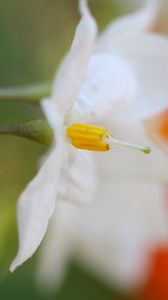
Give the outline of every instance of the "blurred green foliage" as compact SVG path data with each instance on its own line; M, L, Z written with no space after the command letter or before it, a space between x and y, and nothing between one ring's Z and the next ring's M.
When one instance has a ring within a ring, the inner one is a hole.
M38 82L45 80L51 80L56 68L64 54L69 47L72 40L75 28L79 19L77 12L77 0L31 0L27 1L23 0L0 0L0 40L1 44L0 51L0 86L19 85ZM3 278L0 284L0 299L6 300L11 299L58 299L62 300L71 299L95 299L99 300L118 299L123 299L88 274L74 267L71 268L64 285L57 295L49 296L40 295L34 285L34 275L35 271L34 260L28 262L15 273L11 275L7 274L8 267L16 252L17 246L16 215L16 200L26 184L36 173L38 158L48 149L44 146L39 144L15 137L5 136L1 136L0 139L0 276ZM37 105L13 102L0 101L0 124L6 124L27 121L42 117L42 113L40 109ZM104 0L90 0L91 9L98 22L101 29L115 16L116 17L119 13L116 3L118 1ZM6 274L5 278L2 276Z
M32 275L32 266L29 262L29 269L27 266L22 267L22 270L17 271L15 275L15 279L12 278L12 275L9 276L6 281L4 281L0 289L0 294L3 300L11 299L19 299L30 300L28 299L37 300L73 300L77 299L84 300L91 300L95 299L100 300L126 300L126 297L122 296L120 293L113 291L91 276L75 266L71 266L70 270L67 275L67 278L64 283L62 287L58 292L49 294L41 293L37 288L34 283Z
M0 50L0 79L1 85L17 84L20 85L29 82L52 78L60 59L69 47L72 40L75 28L79 19L77 7L77 0L46 0L26 1L16 0L12 1L8 0L1 0L0 5L0 23L1 27L0 36L1 45ZM101 29L105 24L117 15L117 11L115 2L110 0L90 0L90 5L92 12L96 18Z

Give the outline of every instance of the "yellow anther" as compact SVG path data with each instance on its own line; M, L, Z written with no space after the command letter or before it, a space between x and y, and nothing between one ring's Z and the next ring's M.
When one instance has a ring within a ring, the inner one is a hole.
M106 141L106 139L113 135L108 130L101 126L86 124L78 123L77 123L70 125L67 129L67 135L70 140L72 145L77 148L81 149L97 151L106 151L110 150L110 146L109 145Z

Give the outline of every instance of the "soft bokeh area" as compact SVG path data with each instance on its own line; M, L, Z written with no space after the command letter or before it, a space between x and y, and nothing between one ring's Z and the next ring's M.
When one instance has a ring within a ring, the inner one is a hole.
M46 295L39 290L36 285L35 278L38 252L31 260L27 262L13 274L8 272L9 265L15 255L17 248L16 213L16 202L20 193L36 172L38 160L43 153L47 150L47 147L21 138L9 136L0 136L0 279L0 299L4 300L13 299L27 299L38 300L42 299L71 300L87 299L108 300L112 299L116 300L129 299L133 297L124 295L114 287L110 288L90 273L88 273L78 266L72 261L67 274L65 282L60 290L51 295ZM62 57L69 47L79 18L77 11L77 0L16 0L12 1L8 0L0 0L0 7L0 87L23 85L42 82L50 82L57 67ZM42 117L42 113L37 104L27 104L15 101L6 101L0 100L0 125L14 123L36 119ZM134 9L129 5L121 5L125 1L109 0L90 0L90 7L99 25L101 31L109 21L123 13ZM163 28L163 23L158 22L158 28ZM168 275L166 279L168 283ZM166 271L168 274L168 267Z

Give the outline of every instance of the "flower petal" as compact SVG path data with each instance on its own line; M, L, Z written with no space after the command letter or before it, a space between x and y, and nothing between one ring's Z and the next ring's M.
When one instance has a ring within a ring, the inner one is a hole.
M168 240L168 224L166 206L163 191L161 186L150 184L123 184L113 184L105 178L101 177L101 183L97 192L97 201L84 210L79 207L74 207L74 212L69 212L71 215L68 225L69 234L72 240L76 241L76 249L75 253L79 260L85 267L92 268L98 275L111 284L115 283L121 288L130 288L137 284L143 277L147 252L150 248L159 246L164 242Z
M117 36L121 35L122 36L126 33L148 30L153 26L159 11L159 4L157 0L145 0L144 3L143 7L136 12L129 15L120 18L115 21L112 21L102 34L100 36L98 42L100 44L105 44L112 42L114 37Z
M139 280L143 280L144 268L147 268L146 259L149 250L163 244L168 238L168 226L166 204L162 187L154 184L122 184L111 184L111 181L104 177L100 176L101 183L98 187L96 195L96 202L92 202L88 207L73 206L68 203L64 203L60 202L60 207L57 207L57 216L51 225L49 239L44 246L43 252L40 263L40 277L41 283L46 285L50 288L60 283L68 261L69 257L74 254L78 261L91 270L111 285L115 283L121 288L131 288L137 284Z
M67 163L61 171L61 179L59 188L58 199L53 217L52 218L42 250L39 262L39 266L37 278L40 288L53 289L57 287L61 284L68 261L74 249L75 245L71 235L69 235L69 225L71 222L71 210L73 211L75 206L71 202L84 204L92 202L97 199L95 197L97 185L97 176L96 171L91 153L83 150L79 150L71 148ZM82 206L82 210L85 210L87 206ZM70 221L68 220L70 215Z
M94 161L93 153L89 151L81 150L74 148L70 146L69 154L66 163L63 168L61 172L61 179L59 187L59 198L63 200L68 201L85 204L90 202L95 199L95 191L97 186L97 182L96 167Z
M42 246L40 254L38 261L38 268L36 278L36 280L40 290L48 291L50 292L60 287L63 281L67 267L68 267L68 263L72 256L74 247L74 242L71 236L66 233L67 227L68 229L69 220L68 216L70 207L73 208L72 204L62 201L58 201L56 204L55 210L47 231L47 234L45 238L44 243Z
M146 127L148 136L159 146L165 150L168 154L168 108L166 108L166 109L156 114L155 114L148 118L144 120L144 123Z
M58 183L60 176L60 170L62 165L63 159L63 147L58 146L49 156L34 179L31 181L21 195L18 204L18 218L19 240L19 250L17 255L15 259L12 263L10 269L12 272L20 265L30 257L31 257L36 250L42 240L47 228L49 220L53 212L57 193L58 189Z
M89 11L85 0L80 0L80 9L82 18L77 28L72 46L69 52L62 63L58 72L56 75L55 81L53 87L53 92L51 98L55 104L57 108L59 114L64 115L70 109L77 97L79 92L82 81L85 75L85 72L87 68L88 61L90 57L94 43L96 35L96 24Z
M136 93L136 78L132 66L127 63L124 59L117 55L103 54L95 54L91 58L85 80L82 86L78 99L75 104L69 118L71 122L75 120L79 120L85 122L94 122L101 118L105 118L108 114L114 114L119 111L133 99ZM112 118L112 115L109 117Z
M168 91L168 61L167 57L168 49L168 43L167 39L159 36L145 33L138 33L134 34L126 34L123 36L118 36L108 43L104 45L103 44L99 45L100 47L96 49L100 53L108 52L109 53L116 53L126 59L129 63L133 65L137 80L138 92L137 90L136 101L132 102L128 108L131 114L138 116L145 117L157 112L167 107ZM164 77L163 74L163 69L164 71Z

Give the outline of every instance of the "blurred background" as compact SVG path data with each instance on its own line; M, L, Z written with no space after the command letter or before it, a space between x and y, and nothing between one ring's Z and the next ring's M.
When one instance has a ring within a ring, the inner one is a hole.
M47 149L46 147L20 138L8 136L1 136L0 139L0 299L6 300L11 299L49 299L63 300L88 299L106 300L111 299L139 299L137 295L124 295L115 289L115 287L110 288L96 278L91 274L85 272L72 261L63 286L59 291L47 296L43 294L36 288L34 279L36 271L36 260L38 253L29 261L12 275L8 271L9 264L15 255L17 247L16 217L16 200L28 181L33 177L37 169L37 162L39 158ZM77 0L31 0L27 1L23 0L0 0L0 86L18 86L35 83L51 81L57 67L61 59L71 44L75 28L79 19L77 7ZM109 21L126 12L133 10L136 1L98 0L89 0L91 10L99 25L101 31ZM0 125L31 120L42 117L42 113L38 105L6 101L0 100ZM158 21L157 30L167 31L166 23L166 16ZM165 251L165 258L163 263L164 267L168 261L167 254Z

